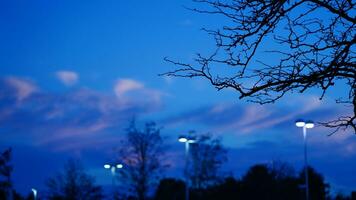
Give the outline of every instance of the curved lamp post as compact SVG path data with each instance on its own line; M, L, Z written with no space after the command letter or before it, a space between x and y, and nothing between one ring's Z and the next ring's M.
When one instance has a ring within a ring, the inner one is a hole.
M122 164L105 164L104 167L105 169L109 169L111 170L112 178L112 185L113 189L115 187L115 183L116 169L120 169L124 167L123 166Z
M34 200L38 199L37 198L37 190L33 188L31 190L33 194Z
M189 178L188 171L189 153L189 145L196 142L195 138L191 137L184 136L180 136L178 139L179 142L184 143L185 143L185 166L186 178L185 183L185 199L188 200L189 200Z
M309 200L309 188L308 171L307 152L307 129L310 129L314 127L314 125L313 121L309 120L307 121L301 120L303 119L298 119L296 122L296 126L300 128L303 128L304 147L304 160L305 168L305 186L306 200Z

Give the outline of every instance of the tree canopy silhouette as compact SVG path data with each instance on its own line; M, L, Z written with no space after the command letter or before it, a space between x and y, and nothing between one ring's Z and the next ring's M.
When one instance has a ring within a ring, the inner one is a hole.
M346 85L344 93L337 99L337 103L344 103L352 108L343 116L321 123L327 127L333 128L335 132L340 129L345 130L352 127L356 135L356 70L355 53L356 33L355 0L268 0L264 1L254 0L228 0L224 1L206 0L194 0L203 8L189 8L195 12L221 16L225 20L217 30L203 29L214 37L216 45L216 51L210 55L206 56L198 54L194 63L179 62L166 58L166 60L178 66L177 69L163 75L182 77L204 77L219 90L227 88L233 89L243 98L261 104L272 103L281 98L287 93L296 91L302 93L313 88L320 88L320 100L324 97L325 93L337 83Z
M166 178L161 180L156 191L155 197L154 200L168 200L166 199L173 200L184 200L185 196L184 197L185 187L185 183L181 180L179 180L171 178Z
M163 140L160 134L160 128L157 128L154 122L146 123L142 130L137 127L134 119L126 130L126 139L119 148L119 159L124 165L124 170L119 170L120 178L123 179L135 197L141 200L147 199L148 193L151 186L156 182L157 182L161 171L164 167L162 160L164 154L163 149Z
M191 200L214 200L218 199L225 200L241 199L258 200L262 199L267 200L297 200L304 199L304 189L300 186L304 186L303 171L300 172L301 176L298 176L293 167L283 162L274 162L271 164L258 164L251 166L245 174L239 180L232 177L228 177L218 183L199 190L192 190ZM314 169L310 168L310 199L330 199L328 192L328 186L320 174L316 173Z
M103 198L102 191L100 186L95 185L95 181L93 177L85 173L83 168L79 162L74 160L69 160L66 164L63 171L59 173L54 177L48 179L46 184L48 188L48 199L53 200L98 200Z
M12 188L11 175L13 167L12 166L10 163L11 159L11 152L12 152L11 148L9 148L5 150L0 154L0 199L3 199L12 198L8 196L12 196Z
M227 151L221 143L221 139L215 137L211 134L207 133L208 134L203 134L197 137L197 142L192 144L190 152L191 154L191 160L192 160L191 164L188 168L192 187L196 189L200 189L208 187L208 186L216 184L221 178L220 169L223 163L227 161L226 155Z

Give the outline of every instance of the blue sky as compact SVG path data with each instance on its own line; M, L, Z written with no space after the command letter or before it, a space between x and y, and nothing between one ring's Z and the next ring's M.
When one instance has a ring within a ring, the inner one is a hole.
M0 148L13 147L14 180L16 188L25 193L32 187L43 188L44 180L60 169L66 159L73 157L81 159L90 173L103 185L110 185L110 174L102 168L102 164L114 156L113 150L122 138L128 120L135 116L141 121L154 120L165 129L161 130L169 147L166 154L171 156L173 166L167 170L167 175L179 175L182 167L183 148L176 140L177 136L192 129L199 133L210 132L222 137L224 144L229 150L229 161L223 168L238 177L252 164L280 160L290 162L299 170L303 163L301 131L294 126L294 120L301 117L322 121L349 112L348 108L335 104L334 99L345 91L344 85L340 84L326 95L323 101L318 100L320 93L316 89L302 95L290 94L276 104L262 106L239 100L237 94L230 90L217 91L202 79L177 79L157 76L174 68L163 60L165 56L188 62L192 60L196 52L208 53L213 51L213 39L199 29L203 27L215 27L220 19L194 13L182 7L191 5L190 1L105 1L50 1L44 0L26 1L0 1ZM350 131L327 136L330 130L316 126L309 134L309 152L310 164L323 174L336 191L348 191L356 188L355 177L356 171L356 138Z

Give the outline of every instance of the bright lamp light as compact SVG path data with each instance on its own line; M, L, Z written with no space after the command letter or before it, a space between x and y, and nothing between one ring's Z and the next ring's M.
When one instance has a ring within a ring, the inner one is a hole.
M104 167L106 169L110 169L112 167L108 164L105 164Z
M37 196L37 190L33 188L31 189L35 197Z
M184 143L188 141L188 139L184 137L179 137L178 141Z
M314 125L313 121L308 121L305 123L305 127L308 128L313 128L314 126Z
M123 165L122 164L118 164L115 166L119 169L123 168Z
M189 138L188 143L195 143L197 141L194 139L190 139Z
M295 124L296 124L297 127L303 127L307 124L303 121L305 120L299 119L298 119Z

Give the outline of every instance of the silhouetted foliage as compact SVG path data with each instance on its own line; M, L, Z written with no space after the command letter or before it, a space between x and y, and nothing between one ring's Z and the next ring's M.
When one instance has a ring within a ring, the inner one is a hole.
M215 184L221 179L221 175L219 171L223 163L227 161L226 150L221 143L221 138L216 138L211 134L204 134L197 137L197 142L192 144L190 151L191 160L191 164L188 169L192 188L197 189L202 189Z
M240 180L230 177L227 178L217 184L208 186L208 187L200 189L193 189L191 193L191 200L217 200L215 199L224 200L262 200L297 200L304 199L305 195L304 190L301 186L304 185L303 179L297 176L293 167L285 163L279 162L274 162L270 165L262 164L253 165ZM310 187L311 199L329 199L327 191L328 186L313 169L314 172L310 172Z
M217 15L224 19L217 30L203 29L215 38L216 51L208 56L198 55L194 63L190 64L178 62L167 59L166 60L178 66L178 69L164 74L169 76L186 77L204 77L214 86L218 89L230 88L239 93L240 97L259 104L272 103L281 98L287 93L296 91L302 93L312 88L320 88L320 100L325 94L337 82L345 85L347 89L336 102L348 104L354 109L350 112L332 121L321 123L328 127L345 130L351 126L356 134L356 67L355 56L356 33L355 24L356 20L355 13L356 2L352 0L301 0L289 1L283 0L279 1L271 0L262 1L258 0L234 0L230 1L204 0L196 0L202 8L191 9L196 12Z
M185 196L184 197L185 188L185 184L183 181L174 179L172 178L167 178L161 180L158 186L155 197L155 200L184 200Z
M337 200L351 200L351 197L345 195L340 193L338 193L335 197L334 199Z
M84 169L78 161L70 160L66 163L63 171L59 173L54 177L47 180L46 184L48 188L48 199L55 200L98 200L103 198L101 187L95 185L95 181L93 177L85 173Z
M227 200L231 200L242 199L241 196L242 185L241 182L232 177L228 177L223 181L220 184L209 187L204 190L200 192L204 195L199 198L195 198L197 199L212 200L218 199ZM195 197L196 196L193 191L193 197Z
M11 173L13 168L11 164L10 165L11 157L11 152L12 152L11 148L9 148L7 149L1 153L0 158L0 199L4 199L11 198L8 196L13 195L9 193L12 192L12 186L11 177Z
M146 123L142 130L136 127L136 123L133 119L126 131L127 138L119 148L119 159L124 165L124 169L119 171L120 177L127 185L130 189L132 193L137 199L142 200L147 199L149 189L157 182L161 174L160 173L164 166L162 165L163 147L163 141L160 134L160 128L157 128L155 123Z
M329 198L329 184L325 183L323 176L310 167L308 167L309 187L309 195L310 199L326 199L328 196ZM304 185L305 179L304 171L301 171L299 177L302 185L303 183Z
M293 173L285 170L287 165L284 164L279 166L277 165L267 166L269 165L256 165L250 168L246 174L241 180L242 184L242 197L252 199L287 199L300 199L300 192L298 184L299 182Z

